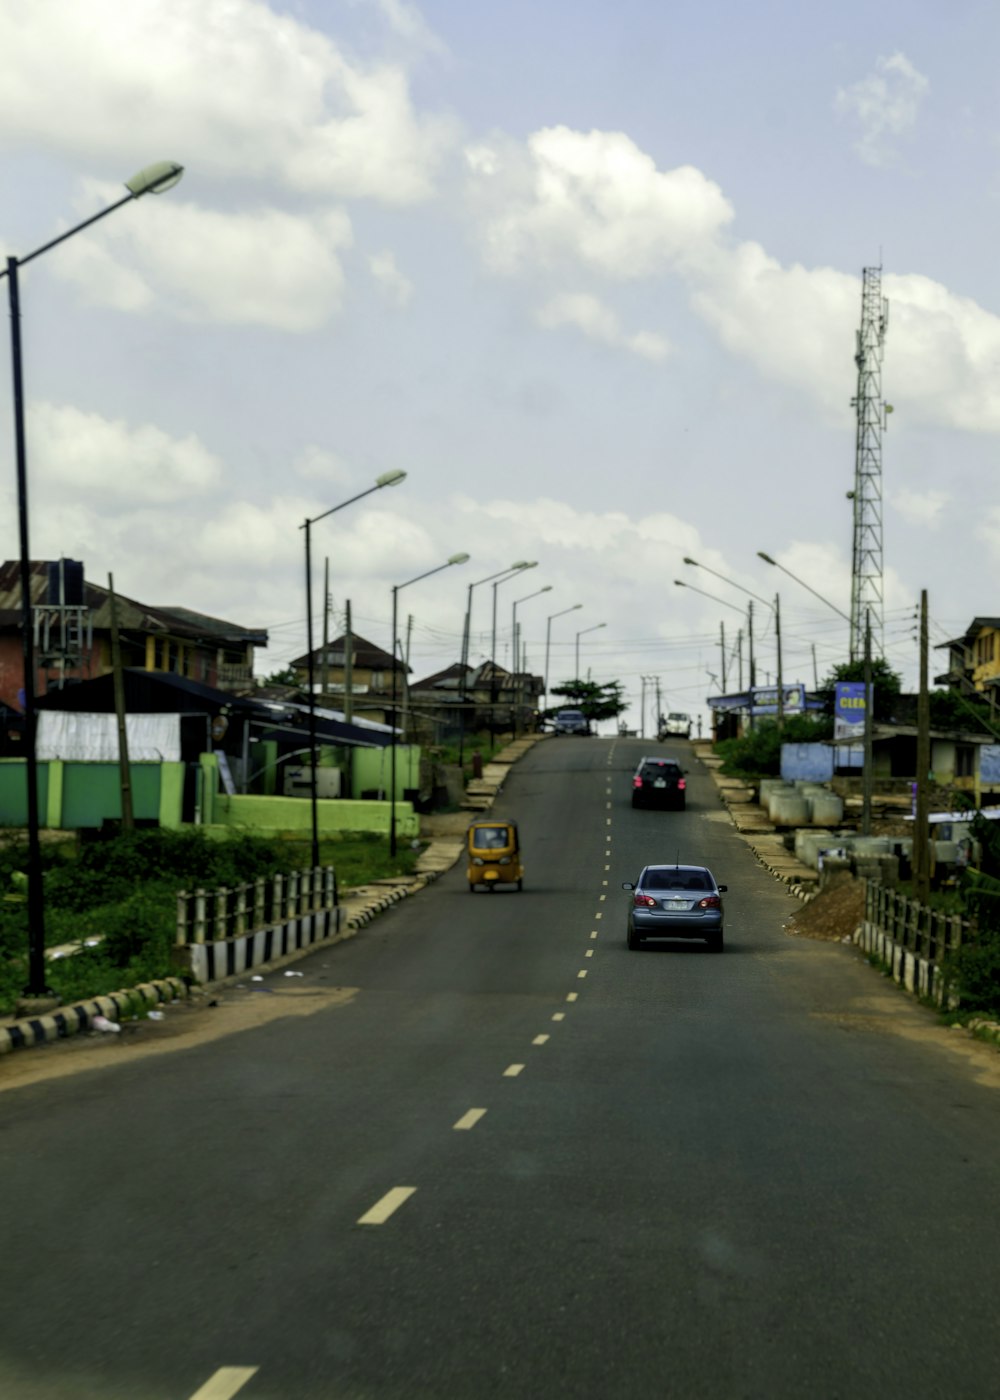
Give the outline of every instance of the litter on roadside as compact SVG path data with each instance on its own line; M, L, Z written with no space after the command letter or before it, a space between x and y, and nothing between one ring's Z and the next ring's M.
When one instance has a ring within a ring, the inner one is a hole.
M251 980L255 982L261 982L265 979L260 975L252 975Z
M148 1018L157 1021L165 1019L164 1012L157 1010L150 1010L148 1013Z
M97 1015L92 1018L92 1027L99 1031L107 1033L120 1033L121 1029L119 1024L110 1020L102 1015Z
M290 970L286 970L284 974L287 977L303 977L305 974L299 971Z

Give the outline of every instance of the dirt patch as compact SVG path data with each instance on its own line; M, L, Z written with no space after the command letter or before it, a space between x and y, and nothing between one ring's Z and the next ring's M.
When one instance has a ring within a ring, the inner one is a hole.
M786 923L785 931L795 936L828 941L839 941L851 936L863 918L865 894L863 881L845 872L828 887L819 893Z

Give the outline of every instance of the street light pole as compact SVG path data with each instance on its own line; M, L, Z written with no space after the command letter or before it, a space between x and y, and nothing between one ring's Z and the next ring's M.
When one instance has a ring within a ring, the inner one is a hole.
M180 180L184 167L175 162L161 162L143 169L126 182L127 195L23 257L8 256L0 276L8 279L19 536L24 707L24 732L27 787L28 852L28 982L24 992L27 999L44 999L49 995L45 970L45 912L41 862L36 731L36 664L33 633L25 417L19 283L19 268L130 202L146 194L164 192Z
M579 642L580 637L588 633L605 627L607 623L603 622L583 630L576 632L575 655L575 661L576 679L578 683L580 679Z
M519 604L552 590L552 585L546 585L540 589L513 602L512 607L512 643L516 663L518 648L518 638L517 609ZM515 663L514 674L514 692L512 700L512 727L513 737L517 738L517 714L518 690L516 678L518 673L518 669Z
M518 568L497 579L493 584L491 654L490 719L491 751L495 734L495 709L498 697L498 691L496 669L497 596L497 588L517 574L537 566L537 561L526 561Z
M467 605L464 624L461 663L461 694L462 698L460 736L459 765L462 765L464 758L464 742L466 726L466 708L468 701L468 694L466 686L466 673L469 667L469 657L471 645L471 611L473 590L482 584L510 576L532 566L526 561L519 561L515 564L468 585ZM495 632L495 611L494 613L494 634Z
M314 872L318 869L320 862L318 822L318 781L317 776L318 754L315 695L315 671L311 575L311 528L314 524L383 488L400 484L406 477L406 471L393 470L380 475L372 486L336 506L305 520L302 526L305 538L305 573L307 640L308 727L309 731L311 828L311 865Z
M390 856L395 857L397 849L396 834L396 767L397 651L396 642L399 592L406 588L451 566L467 562L470 556L466 553L459 553L452 556L444 563L392 588L392 636L391 643L392 665L392 689L390 775Z
M569 612L580 609L583 605L578 603L547 617L545 661L544 684L545 708L547 708L551 628L551 623L554 619L562 616Z

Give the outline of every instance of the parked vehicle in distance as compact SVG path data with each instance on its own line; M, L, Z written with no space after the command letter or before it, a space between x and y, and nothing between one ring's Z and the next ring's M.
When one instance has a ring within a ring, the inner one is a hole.
M640 761L632 780L631 804L633 808L646 807L670 807L683 811L686 804L686 771L675 760L656 757L644 757Z
M682 737L690 740L692 727L691 715L678 712L671 712L665 717L661 718L661 722L658 737L661 741L669 737Z
M553 730L554 734L590 735L591 731L589 722L583 712L577 709L567 709L558 712L553 721Z
M499 884L515 884L518 891L523 889L523 868L517 823L503 819L485 818L472 822L467 833L467 876L470 893L475 893L477 885L484 885L491 891Z
M646 938L703 938L712 952L722 953L724 946L724 911L721 895L727 891L727 885L717 883L710 869L702 866L680 865L646 865L635 883L623 882L622 888L632 894L627 921L626 940L629 949L636 949Z

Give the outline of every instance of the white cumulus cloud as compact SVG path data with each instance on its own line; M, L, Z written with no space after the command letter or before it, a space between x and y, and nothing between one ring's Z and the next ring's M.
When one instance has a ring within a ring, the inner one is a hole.
M612 347L625 349L644 358L656 361L662 360L668 355L670 347L666 339L655 333L647 331L628 333L624 330L617 314L597 297L586 293L568 293L552 299L537 312L538 323L548 329L570 326L577 328L587 337Z
M949 493L941 491L917 491L906 487L898 488L890 493L889 500L894 509L911 525L935 528L940 524L941 511L953 500Z
M179 199L176 191L161 197L147 196L82 236L67 242L51 265L56 273L78 283L89 299L130 311L152 308L184 320L263 325L290 332L308 331L322 324L340 308L345 279L339 253L352 244L351 222L342 210L325 210L309 218L269 208L227 213L203 209ZM99 208L116 197L112 188L87 180L79 208Z
M854 120L862 132L854 147L865 163L875 166L887 164L894 154L896 138L902 136L916 124L921 102L929 90L929 81L902 52L897 51L890 56L878 58L874 71L852 86L838 91L834 103L839 113Z
M369 269L384 297L390 304L398 308L404 308L410 301L413 294L413 284L398 267L394 254L390 251L386 250L369 256L368 263Z
M431 194L436 171L455 134L452 120L416 112L405 69L397 65L353 62L322 32L257 0L34 0L0 5L0 50L4 57L0 96L0 144L9 149L44 146L60 153L123 165L122 179L153 158L196 162L202 174L271 181L298 191L406 204ZM417 24L409 5L386 2L399 23Z
M42 401L33 403L28 414L28 443L33 475L46 495L72 496L81 504L98 500L111 507L178 502L209 491L221 477L221 462L193 435L177 440L152 424L133 426L67 405L57 405Z

